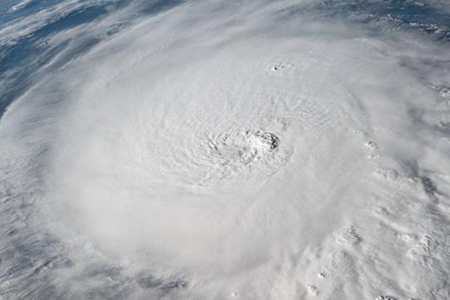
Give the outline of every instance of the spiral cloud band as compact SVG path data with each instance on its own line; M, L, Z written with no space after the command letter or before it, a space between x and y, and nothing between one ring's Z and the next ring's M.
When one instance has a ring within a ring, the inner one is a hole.
M450 158L450 100L449 7L437 2L389 1L241 1L198 0L190 1L90 1L52 2L35 13L6 23L0 30L3 57L11 57L17 47L35 50L15 64L2 60L0 92L6 108L0 122L0 227L3 235L0 244L0 299L443 299L450 299ZM29 1L14 4L5 15L16 14L42 4ZM422 23L412 17L422 13L427 16ZM50 27L59 22L60 30Z

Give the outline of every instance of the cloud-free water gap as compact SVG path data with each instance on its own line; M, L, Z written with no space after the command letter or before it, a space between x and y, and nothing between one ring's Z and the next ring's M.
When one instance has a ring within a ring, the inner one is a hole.
M361 26L368 26L378 34L383 34L383 31L390 27L393 30L402 30L417 31L428 34L434 40L450 41L450 13L430 3L404 0L371 1L367 2L354 0L350 1L321 1L319 4L303 5L296 9L295 6L283 9L283 13L291 17L296 16L307 17L311 14L320 19L327 20L338 20Z

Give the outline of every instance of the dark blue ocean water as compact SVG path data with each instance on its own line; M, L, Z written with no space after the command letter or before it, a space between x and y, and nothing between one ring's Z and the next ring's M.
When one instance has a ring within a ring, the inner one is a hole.
M101 38L88 32L75 41L68 39L55 46L51 46L45 42L56 34L76 27L85 25L95 21L99 21L107 16L131 5L133 1L119 0L103 1L100 5L87 1L80 0L80 7L66 13L52 14L52 19L42 20L45 24L25 35L6 41L0 37L0 82L4 82L0 87L0 117L9 104L21 95L40 78L42 68L64 50L71 46L71 50L57 62L52 63L51 67L45 72L54 72L73 59L87 52L101 41ZM64 5L65 1L59 0L32 0L17 9L13 9L21 1L12 1L0 2L0 30L22 23L26 23L27 19L36 19L37 14L55 9L58 5ZM129 25L133 19L140 17L151 16L181 4L184 0L158 0L154 1L147 1L127 18L121 20L105 29L104 36L112 36Z
M99 20L132 4L131 0L117 0L103 1L100 5L90 1L80 0L80 7L65 13L53 14L51 20L42 20L45 24L33 30L28 34L6 41L4 37L0 36L0 99L0 117L9 104L21 95L40 78L42 68L70 45L72 49L67 54L45 71L54 72L76 57L82 55L102 41L98 36L87 34L79 37L78 41L66 40L55 46L46 45L47 40L58 33ZM355 0L347 1L326 0L307 9L303 7L297 10L293 7L289 9L289 14L301 16L306 14L313 15L318 19L330 19L337 18L346 20L356 26L383 24L377 34L383 34L387 24L398 30L414 30L429 34L436 41L450 41L450 15L431 5L404 0L371 2ZM0 30L4 30L21 22L26 24L25 20L35 18L40 13L52 10L59 5L65 5L65 0L29 0L18 6L22 2L15 0L0 1ZM106 29L105 36L113 35L129 25L131 20L137 17L154 15L184 2L183 0L158 0L142 2L145 3L127 19L121 19L117 23Z

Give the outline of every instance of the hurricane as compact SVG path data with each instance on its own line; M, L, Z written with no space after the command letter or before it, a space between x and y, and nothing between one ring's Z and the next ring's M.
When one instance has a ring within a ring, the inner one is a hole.
M417 0L4 0L0 4L0 300L91 300L224 299L435 300L450 299L450 6L447 1Z

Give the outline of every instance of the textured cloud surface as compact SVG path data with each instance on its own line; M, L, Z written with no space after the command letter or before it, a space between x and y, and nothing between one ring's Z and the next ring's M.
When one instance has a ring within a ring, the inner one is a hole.
M441 2L384 1L191 1L26 1L19 3L10 1L0 12L5 21L0 26L0 139L0 232L0 299L399 299L450 299L450 243L450 92L449 9Z

